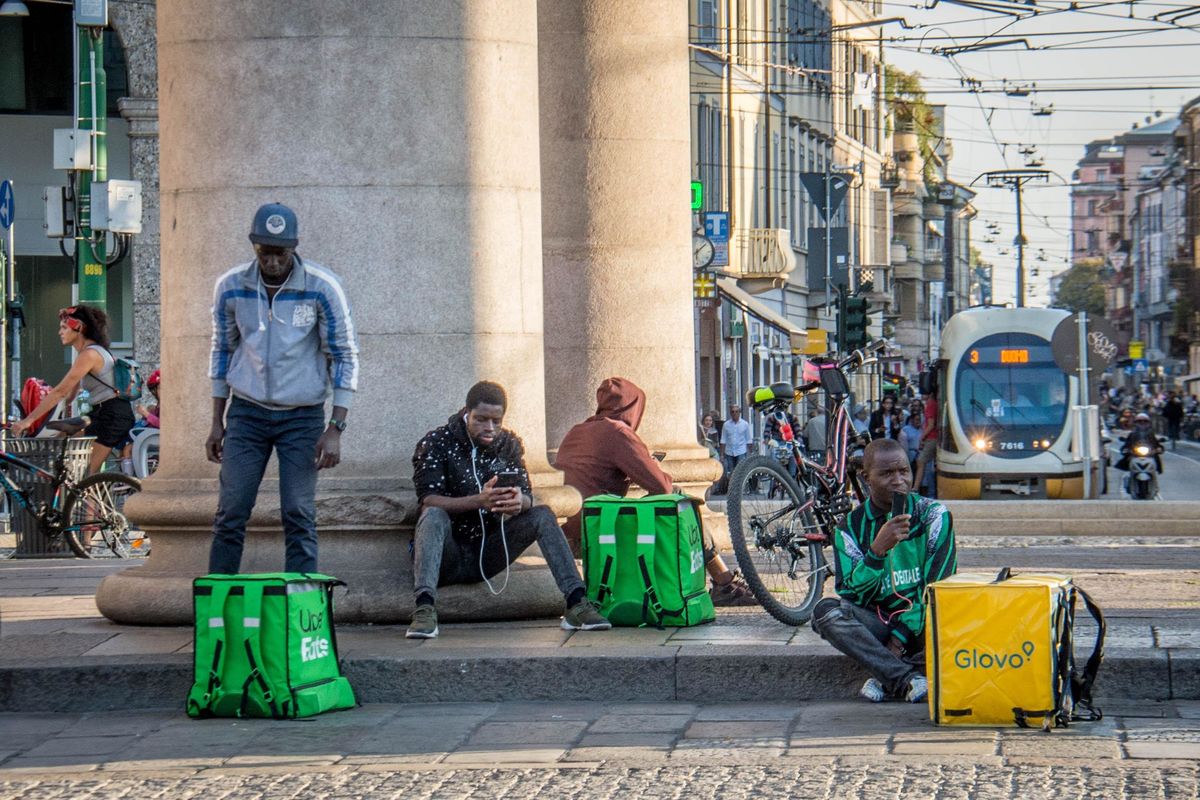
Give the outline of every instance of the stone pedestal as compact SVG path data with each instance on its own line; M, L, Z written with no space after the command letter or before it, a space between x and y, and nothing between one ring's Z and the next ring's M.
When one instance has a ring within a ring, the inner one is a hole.
M690 213L685 195L690 178L688 7L676 0L540 0L538 7L540 85L548 440L556 447L570 427L595 412L595 389L606 376L623 376L636 382L647 393L647 413L638 432L651 448L668 452L664 467L688 492L699 495L720 475L720 467L697 442Z
M208 366L211 294L217 276L253 256L246 236L255 208L276 200L295 208L300 221L300 254L339 273L348 293L361 349L360 385L343 440L343 463L320 480L321 569L351 584L338 606L339 619L397 621L406 618L411 592L407 534L416 511L411 485L411 453L418 438L459 409L472 382L493 378L507 387L511 403L506 425L523 436L538 492L560 514L573 513L580 501L546 462L535 2L455 3L253 0L173 0L158 7L161 164L163 426L160 470L128 504L128 515L152 533L149 563L107 578L96 596L101 612L119 622L181 623L190 620L190 579L205 572L218 471L202 454L211 414ZM262 489L241 569L246 572L279 570L284 562L275 486L269 479ZM517 585L489 604L497 616L525 616L561 609L561 599L546 575L540 589L518 596Z

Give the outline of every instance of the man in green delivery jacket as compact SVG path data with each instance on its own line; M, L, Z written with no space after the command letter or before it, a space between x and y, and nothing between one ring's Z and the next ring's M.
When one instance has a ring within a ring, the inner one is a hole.
M811 627L823 638L872 673L859 693L871 702L880 702L888 695L916 703L924 700L929 689L923 673L925 608L924 587L956 572L955 540L951 515L944 505L912 493L912 476L905 449L894 439L880 439L870 443L864 453L864 471L870 499L850 513L833 538L837 598L826 598L817 603ZM897 510L902 500L904 513L893 514Z

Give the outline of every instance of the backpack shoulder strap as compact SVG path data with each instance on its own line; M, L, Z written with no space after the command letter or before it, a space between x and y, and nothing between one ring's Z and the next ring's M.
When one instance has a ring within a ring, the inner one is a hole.
M242 687L242 705L238 716L244 716L248 703L248 695L251 684L257 683L263 698L275 719L281 719L286 717L276 699L279 695L265 671L261 648L262 602L264 585L259 581L245 583L244 591L243 614L244 645L250 670Z
M209 601L207 618L194 621L197 626L206 626L206 636L213 641L213 659L209 670L207 686L203 688L198 683L194 684L187 699L187 703L189 715L199 716L210 710L226 693L221 686L221 679L227 647L224 614L225 606L230 588L228 583L220 582L213 585Z
M615 530L617 519L620 509L616 503L605 503L600 508L600 519L599 528L600 532L596 537L598 554L603 560L602 574L595 601L602 605L612 592L611 582L613 577L617 554Z
M636 549L638 564L645 588L643 599L643 622L661 628L663 617L682 615L684 608L668 609L663 606L654 584L655 564L655 557L657 542L655 506L650 503L640 503L635 506L636 512Z
M1092 651L1080 676L1071 676L1076 707L1084 709L1084 714L1076 713L1072 715L1072 720L1089 721L1096 721L1102 718L1102 711L1092 705L1091 690L1103 659L1103 646L1106 634L1106 623L1101 609L1087 593L1079 587L1075 587L1075 591L1082 600L1087 610L1097 624L1097 636Z

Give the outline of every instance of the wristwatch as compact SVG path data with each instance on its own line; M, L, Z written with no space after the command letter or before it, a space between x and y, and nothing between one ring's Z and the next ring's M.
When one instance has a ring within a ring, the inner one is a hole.
M335 428L340 432L344 432L348 424L344 421L331 418L327 424Z

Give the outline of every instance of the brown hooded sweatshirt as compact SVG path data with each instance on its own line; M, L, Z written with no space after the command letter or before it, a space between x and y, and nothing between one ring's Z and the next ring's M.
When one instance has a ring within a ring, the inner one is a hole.
M577 488L585 499L598 494L614 494L624 497L634 482L652 495L671 492L672 480L652 457L646 445L636 434L644 412L646 400L644 392L628 379L613 377L603 381L597 390L597 409L595 414L571 429L564 438L559 448L555 466L565 472L564 483ZM580 534L580 514L575 514L563 527L574 552L579 553Z

